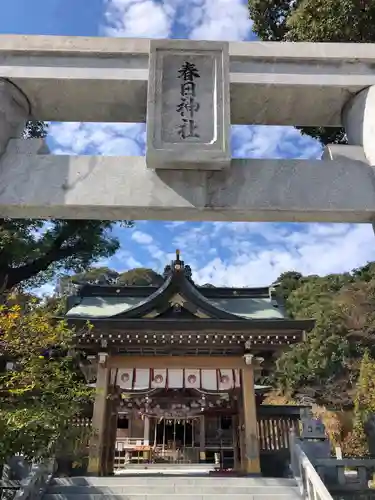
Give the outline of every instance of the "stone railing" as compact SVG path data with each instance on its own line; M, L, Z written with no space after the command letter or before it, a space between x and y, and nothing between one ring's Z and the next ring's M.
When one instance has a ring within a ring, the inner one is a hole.
M10 485L9 484L5 485L1 482L0 485L0 500L13 500L16 495L17 491L19 490L20 486L14 483Z
M319 475L332 492L361 492L369 491L369 483L373 478L375 470L375 459L363 458L344 458L339 459L333 458L318 458L314 459L314 465ZM375 489L373 493L375 498Z
M316 470L305 453L302 449L296 437L294 432L290 432L290 443L291 465L292 472L298 484L302 498L309 500L333 500L333 498Z
M336 500L374 500L375 498L375 492L367 491L369 492L349 492L351 491L347 492L337 493L333 494L333 499Z
M37 500L42 497L52 477L55 470L55 459L47 459L45 462L38 464L32 466L29 475L24 479L20 481L19 488L14 496L14 500Z

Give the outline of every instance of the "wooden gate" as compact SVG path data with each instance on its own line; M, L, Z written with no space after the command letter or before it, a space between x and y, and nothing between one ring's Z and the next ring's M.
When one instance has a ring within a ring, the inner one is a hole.
M284 477L288 475L288 467L290 462L289 435L290 430L294 430L298 436L299 432L300 410L307 407L305 406L260 405L257 409L258 429L261 469L263 476L276 477L274 476Z

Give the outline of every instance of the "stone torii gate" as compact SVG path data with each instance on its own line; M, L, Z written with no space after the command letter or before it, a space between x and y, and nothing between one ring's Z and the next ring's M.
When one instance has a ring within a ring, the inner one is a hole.
M375 44L280 43L246 42L235 43L108 38L21 36L0 36L0 217L29 218L154 219L177 220L371 222L375 220L375 93ZM26 120L31 117L38 120L110 122L147 122L147 148L145 157L50 156L42 140L19 139ZM345 126L350 146L327 146L321 160L230 159L230 124L300 125L309 126Z

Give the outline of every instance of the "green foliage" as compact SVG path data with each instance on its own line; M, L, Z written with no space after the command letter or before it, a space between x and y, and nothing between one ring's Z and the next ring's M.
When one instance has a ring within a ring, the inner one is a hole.
M260 39L267 41L278 41L285 40L287 31L286 22L293 8L292 5L294 3L289 0L248 0L250 16L253 22L253 31L258 35Z
M120 274L119 277L119 283L125 285L148 286L152 285L155 286L161 286L164 281L162 276L151 269L145 268L136 268L138 269L133 269Z
M250 17L253 21L253 30L262 40L275 41L301 41L324 42L354 42L371 43L375 41L375 5L374 1L348 0L296 0L292 1L286 0L248 0Z
M364 424L367 422L371 414L375 414L375 360L370 356L370 352L367 348L361 361L360 372L356 389L355 404L355 413L359 420Z
M23 134L25 139L30 138L43 138L47 136L48 132L48 125L46 122L40 121L27 121L26 126Z
M0 219L0 250L2 257L0 263L0 293L7 292L18 286L37 286L49 280L58 272L69 270L76 272L81 271L100 258L107 258L113 255L119 247L118 239L112 233L113 222L107 221L68 220L70 221L52 220L47 223L38 219L28 220L6 219Z
M68 294L70 291L70 283L81 285L88 283L94 283L100 285L104 285L108 284L108 280L115 280L119 285L128 286L160 286L164 281L163 277L151 269L145 268L136 268L120 273L107 267L93 267L71 276L66 275L60 278L59 290L60 294Z
M343 450L346 456L358 456L362 457L369 454L368 437L367 428L370 420L375 413L375 361L371 356L368 349L366 349L362 358L360 367L360 371L356 387L356 391L354 401L354 414L353 429L344 442Z
M352 403L361 360L367 348L370 356L375 356L375 265L371 263L350 273L334 274L323 277L313 276L303 277L297 272L284 273L278 280L278 292L285 299L287 311L292 318L299 319L315 318L316 322L315 328L309 333L305 342L295 346L279 357L272 381L284 392L292 395L307 394L326 406L345 406Z
M320 141L322 145L333 144L347 144L347 139L344 128L328 127L295 127L301 131L302 135L307 135L311 137Z
M289 272L282 273L274 284L276 288L278 297L280 297L284 302L288 298L291 293L301 285L301 281L303 277L301 273L293 271L287 271Z
M250 17L253 21L253 31L263 40L275 41L312 42L350 42L373 43L375 39L375 1L347 0L298 0L290 1L278 0L248 0ZM302 127L302 132L320 140L323 144L334 143L346 143L346 137L343 128L320 128Z
M60 295L69 295L71 292L71 285L83 285L87 283L95 283L103 285L107 284L109 279L112 280L117 280L119 273L106 267L91 267L93 268L88 268L81 272L71 275L64 275L59 278L59 282L57 290Z
M286 31L285 39L292 41L333 42L349 42L370 43L375 41L375 4L373 1L349 0L300 0L295 3L295 7L291 9L288 16L285 20Z
M73 355L66 355L71 348L73 331L63 322L53 323L44 309L30 305L29 311L22 311L18 305L8 308L4 306L0 308L0 341L3 357L16 361L15 370L0 373L0 463L18 452L30 459L38 459L53 452L58 454L62 444L66 448L76 440L77 429L69 425L69 420L80 412L83 407L92 399L92 390L88 389L84 380L76 369ZM59 350L52 351L54 346L59 346Z

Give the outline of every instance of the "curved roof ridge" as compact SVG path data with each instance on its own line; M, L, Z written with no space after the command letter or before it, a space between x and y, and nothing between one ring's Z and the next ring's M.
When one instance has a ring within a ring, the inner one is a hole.
M132 307L128 308L124 311L118 313L118 314L111 316L113 318L123 315L129 316L135 314L139 311L141 313L141 309L145 306L151 303L156 299L161 297L161 296L166 294L166 292L171 284L173 276L171 274L157 290L142 300L137 304Z
M189 287L199 300L207 307L203 308L208 312L212 311L215 316L224 319L238 319L238 316L222 308L221 308L214 304L206 297L201 293L198 287L188 280L187 281L186 285L189 290ZM218 315L214 313L219 313Z

